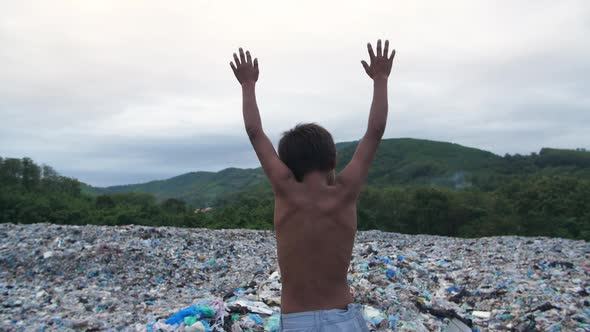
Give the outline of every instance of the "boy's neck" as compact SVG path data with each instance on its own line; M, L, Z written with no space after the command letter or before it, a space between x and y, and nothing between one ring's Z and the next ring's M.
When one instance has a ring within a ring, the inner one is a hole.
M325 185L330 186L335 184L335 170L326 172L314 171L309 173L305 175L302 181L305 185L314 186Z

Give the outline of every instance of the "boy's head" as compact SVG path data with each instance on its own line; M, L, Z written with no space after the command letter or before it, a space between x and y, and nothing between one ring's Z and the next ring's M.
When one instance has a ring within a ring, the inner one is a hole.
M307 124L299 124L292 129L284 132L279 144L278 151L279 157L293 173L297 181L302 182L304 175L312 171L323 171L328 172L334 170L336 166L336 148L331 134L324 128L314 123Z

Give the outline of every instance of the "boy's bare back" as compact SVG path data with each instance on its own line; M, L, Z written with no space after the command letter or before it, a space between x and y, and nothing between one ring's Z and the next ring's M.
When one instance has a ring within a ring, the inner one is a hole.
M351 161L339 174L335 177L335 148L330 134L316 124L309 128L295 128L291 132L299 130L298 136L282 146L284 137L279 146L280 157L263 131L255 95L255 84L259 75L257 58L253 62L250 53L239 50L240 56L234 54L234 63L229 63L242 87L244 120L247 133L275 194L274 222L278 247L278 257L282 278L282 297L281 310L283 314L316 310L343 309L353 302L347 280L347 275L357 228L356 211L356 202L384 131L387 117L387 82L395 51L389 56L387 40L383 51L379 39L375 55L369 43L370 65L362 60L363 67L374 83L374 91L367 129ZM326 159L326 151L334 156ZM313 151L324 151L319 155Z
M298 312L325 309L344 308L353 301L347 281L347 273L350 262L356 231L356 200L349 195L344 185L337 183L331 186L326 183L318 184L294 183L289 192L275 199L275 225L278 247L278 256L282 277L282 300L281 307L283 313Z

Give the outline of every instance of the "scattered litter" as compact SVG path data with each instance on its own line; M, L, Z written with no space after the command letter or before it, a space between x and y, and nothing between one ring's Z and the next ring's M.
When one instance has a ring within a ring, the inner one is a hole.
M192 332L211 331L279 331L281 279L276 260L276 242L272 231L215 230L133 226L66 226L42 224L24 225L0 224L0 330L71 331L87 330L178 331ZM362 313L369 326L378 331L440 331L457 332L478 331L590 331L590 243L556 238L492 237L477 239L464 239L419 235L407 235L370 231L358 233L348 277L354 301L363 305Z
M473 316L476 317L480 318L489 319L491 316L491 312L481 311L473 311Z
M362 312L363 314L364 319L370 323L374 326L378 326L387 319L387 318L384 313L379 310L368 305L365 305Z
M261 302L242 300L238 300L230 304L243 308L249 312L270 315L274 312L265 304L266 303Z
M455 318L450 321L447 329L446 332L472 332L472 330L469 326L465 324L460 320Z
M265 331L268 332L279 332L280 328L280 314L277 313L267 319L263 326Z

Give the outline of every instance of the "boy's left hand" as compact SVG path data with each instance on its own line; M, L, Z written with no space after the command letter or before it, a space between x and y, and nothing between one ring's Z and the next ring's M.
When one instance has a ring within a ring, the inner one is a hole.
M252 62L252 58L249 51L244 52L242 48L239 48L239 52L240 56L239 59L235 52L233 55L235 66L233 62L230 62L230 65L236 77L240 84L249 83L247 82L254 83L258 80L259 75L258 62L256 58Z

